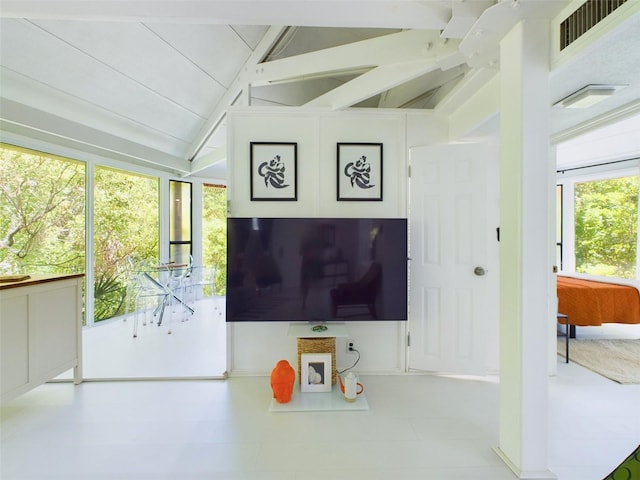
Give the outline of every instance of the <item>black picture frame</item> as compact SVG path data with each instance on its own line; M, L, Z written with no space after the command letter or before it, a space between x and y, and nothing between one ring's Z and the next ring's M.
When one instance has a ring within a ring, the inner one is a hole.
M297 142L250 142L250 195L251 201L297 201L298 192L297 187Z
M337 201L383 201L383 143L337 143Z

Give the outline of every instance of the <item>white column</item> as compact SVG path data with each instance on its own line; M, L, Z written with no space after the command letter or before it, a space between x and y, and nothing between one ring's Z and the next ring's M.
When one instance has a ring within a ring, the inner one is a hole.
M548 468L547 393L549 287L553 262L549 254L550 224L548 220L549 204L549 118L550 108L549 85L549 26L547 20L527 20L516 25L501 41L501 82L500 223L501 231L500 254L500 424L498 453L519 478L534 479L557 478Z

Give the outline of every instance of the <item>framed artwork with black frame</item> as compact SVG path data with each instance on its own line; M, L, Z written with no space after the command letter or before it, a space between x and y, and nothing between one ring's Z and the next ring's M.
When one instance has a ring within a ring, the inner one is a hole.
M332 388L332 353L302 353L300 357L301 380L300 385L301 392L331 392Z
M297 201L297 143L293 142L250 142L250 191L251 201Z
M382 201L383 197L383 143L337 143L337 201Z

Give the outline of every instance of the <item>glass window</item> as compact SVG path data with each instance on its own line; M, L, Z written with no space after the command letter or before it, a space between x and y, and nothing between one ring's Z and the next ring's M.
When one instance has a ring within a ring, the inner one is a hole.
M20 148L5 144L0 145L0 273L8 274L61 273L85 273L85 164L71 159Z
M191 194L192 184L187 182L175 181L170 181L169 188L170 194L169 217L169 260L176 263L188 263L192 250L192 219L191 215L192 209Z
M203 265L209 267L216 268L215 289L216 293L220 295L225 295L226 289L226 241L227 227L226 223L227 215L227 191L224 185L203 184L203 233L202 237Z
M60 274L85 272L85 181L86 167L84 163L66 158L0 143L0 274Z
M638 196L638 175L624 177L576 183L574 196L575 208L575 255L577 272L623 278L635 278L636 273Z
M129 276L127 257L157 263L159 259L159 179L105 167L96 166L94 186L94 253L95 259L94 274L94 318L96 322L124 314L126 310L125 299Z

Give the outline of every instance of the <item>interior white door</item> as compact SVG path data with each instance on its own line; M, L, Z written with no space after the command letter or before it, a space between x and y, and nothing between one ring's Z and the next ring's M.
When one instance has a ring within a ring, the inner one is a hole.
M489 272L487 250L487 232L491 227L487 223L486 194L488 170L493 149L484 144L461 144L427 147L416 147L411 150L410 237L411 244L410 281L410 334L409 369L456 373L477 374L484 373L487 365L485 340L487 320L487 279L493 272Z

